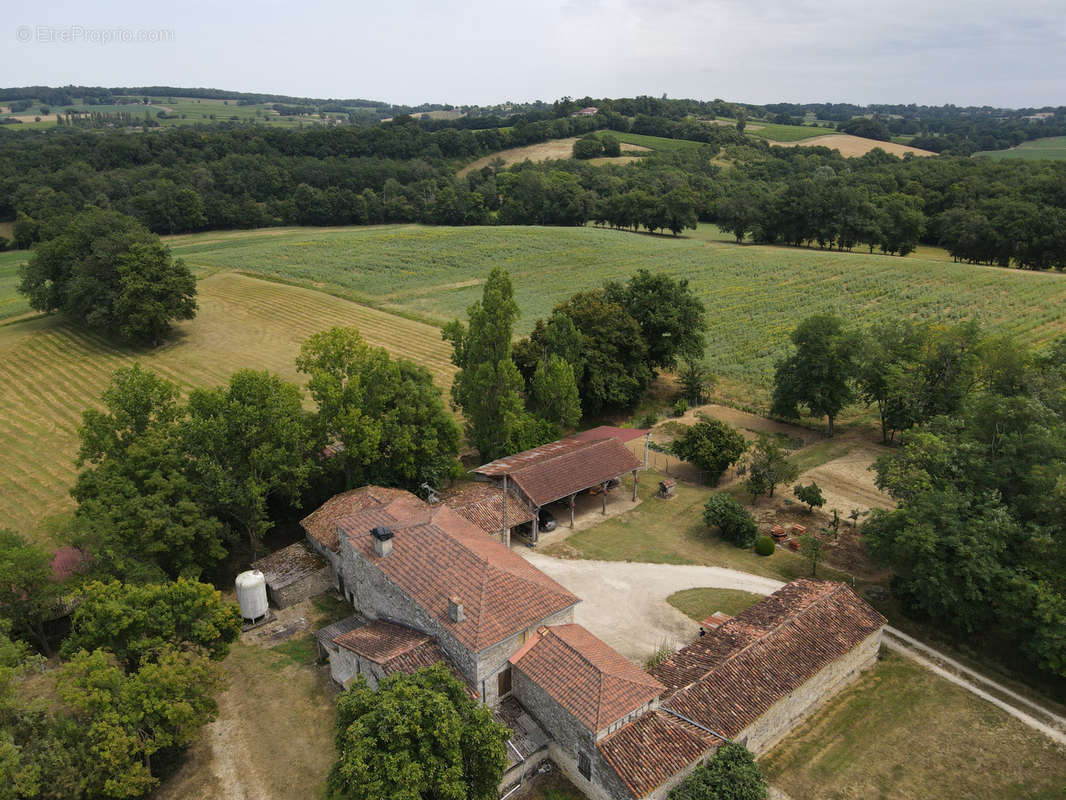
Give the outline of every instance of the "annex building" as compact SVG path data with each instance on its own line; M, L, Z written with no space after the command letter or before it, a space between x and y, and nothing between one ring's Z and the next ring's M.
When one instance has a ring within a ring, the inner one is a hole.
M330 580L352 604L356 614L317 633L335 681L345 687L361 675L373 686L386 675L444 662L465 685L470 696L494 708L498 718L514 731L503 786L516 784L543 759L552 758L578 787L595 800L660 799L727 739L742 742L756 754L765 752L800 721L876 661L884 618L843 584L798 579L737 616L720 620L718 625L651 670L644 671L572 619L580 599L505 545L496 524L505 503L514 503L514 518L536 519L529 501L572 490L573 482L539 495L527 478L516 495L495 484L458 497L455 508L442 501L431 504L406 491L368 486L334 497L302 521L309 547L328 569ZM599 471L630 466L620 456ZM565 449L564 456L587 448Z

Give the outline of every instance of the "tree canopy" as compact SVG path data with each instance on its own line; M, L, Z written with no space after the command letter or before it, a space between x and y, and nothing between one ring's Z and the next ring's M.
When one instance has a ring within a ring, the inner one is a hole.
M674 279L663 273L652 273L646 269L641 269L624 284L609 281L604 288L604 298L621 306L638 323L647 349L647 364L653 368L674 369L680 359L699 360L704 354L704 336L707 326L703 304L689 287L687 279Z
M743 745L736 742L726 742L715 751L714 755L677 786L670 790L667 800L764 800L768 795L768 788L761 770L750 751Z
M711 485L716 485L727 468L737 462L749 448L745 437L729 425L711 417L705 417L694 425L687 428L682 435L671 444L671 452L679 458L692 463L707 473L706 482Z

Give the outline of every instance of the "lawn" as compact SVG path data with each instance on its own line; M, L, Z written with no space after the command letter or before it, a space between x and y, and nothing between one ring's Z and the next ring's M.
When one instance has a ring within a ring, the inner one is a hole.
M49 518L66 513L73 506L68 491L76 476L77 429L83 410L96 404L115 369L137 361L185 387L221 385L238 367L272 370L291 380L299 380L293 361L304 338L333 325L356 325L370 342L429 367L445 391L453 375L449 349L437 329L313 291L228 273L208 277L200 282L200 312L195 320L179 325L171 342L153 351L124 348L51 317L0 327L0 440L0 518L3 524L45 542L51 538L53 526L44 524Z
M642 472L639 492L644 501L633 510L606 520L593 527L573 534L563 541L542 548L543 552L550 555L601 560L678 564L700 564L735 569L787 582L810 574L809 563L796 554L779 548L769 557L757 556L752 549L741 549L719 538L702 521L702 507L714 490L678 482L675 499L664 501L654 498L660 476L652 471ZM819 577L842 580L847 577L831 568L819 567Z
M1036 160L1045 159L1066 160L1066 135L1057 137L1049 137L1025 142L1012 149L979 152L974 155L998 159L1013 159Z
M1066 791L1066 750L993 706L897 654L888 654L875 668L817 712L760 761L769 781L793 798L925 800L936 797L968 798L972 800L1062 800Z
M676 592L666 599L671 605L698 623L719 611L730 616L734 616L763 599L762 595L737 590L710 588L693 588Z
M481 294L481 281L494 265L509 270L523 315L517 328L521 334L573 292L625 277L642 267L688 280L707 307L711 327L706 360L721 379L744 386L736 401L764 403L775 363L787 349L789 333L802 318L816 312L835 311L857 325L904 317L932 321L956 321L972 317L1038 345L1066 331L1066 280L1060 275L972 266L913 256L908 258L750 245L738 246L715 240L641 235L595 228L483 227L453 228L410 225L366 228L284 229L169 237L174 252L199 270L240 269L343 295L374 306L437 324L462 315Z

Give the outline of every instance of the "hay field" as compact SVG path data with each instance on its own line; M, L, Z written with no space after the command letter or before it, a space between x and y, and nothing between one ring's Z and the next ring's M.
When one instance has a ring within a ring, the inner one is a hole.
M572 158L574 142L578 141L578 137L552 140L531 145L503 150L481 158L464 167L456 174L460 177L489 165L497 158L501 158L507 167L527 160L534 161L559 160ZM621 149L625 152L649 151L648 147L622 142ZM619 162L621 159L606 159L604 160Z
M814 147L819 146L837 150L845 157L858 157L864 155L874 149L879 148L890 154L902 157L905 153L911 153L917 156L936 156L933 152L891 142L887 142L844 134L829 134L807 138L797 141L780 141L768 140L771 145L786 147Z
M115 369L137 361L187 388L223 384L237 368L268 369L293 380L299 380L293 362L301 343L308 335L335 325L356 325L369 342L426 365L446 392L453 374L449 349L437 329L321 293L226 272L200 281L200 313L195 320L182 324L171 342L151 352L124 349L62 322L58 317L44 317L0 328L0 468L0 520L2 524L43 540L48 537L40 523L73 507L68 492L76 476L77 427L83 410L95 404Z

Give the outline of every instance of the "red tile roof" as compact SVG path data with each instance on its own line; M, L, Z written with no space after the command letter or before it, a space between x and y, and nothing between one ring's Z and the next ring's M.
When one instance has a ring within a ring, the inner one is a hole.
M422 503L420 499L405 490L373 486L363 486L334 496L301 521L301 525L308 535L333 552L339 552L337 525L341 519L371 507L380 507L399 501L414 507Z
M835 660L843 656L883 626L886 620L844 584L801 579L793 582L699 638L650 671L668 688L661 705L729 738L736 736L775 704Z
M594 441L609 438L613 438L625 443L644 436L651 431L647 429L624 428L604 425L584 431L578 432L566 437L566 440L585 441Z
M479 652L579 602L579 598L505 546L485 535L484 531L445 505L431 506L416 500L418 506L399 502L368 508L339 522L352 548L437 620L439 624L473 652ZM374 553L371 529L378 526L390 527L394 533L392 553L383 558ZM456 596L463 602L465 619L454 623L448 613L449 597Z
M487 533L496 534L501 533L503 522L503 494L501 488L489 482L474 482L441 491L441 501ZM532 520L533 516L527 504L522 501L513 489L508 489L508 496L506 522L509 528Z
M502 457L471 471L489 477L501 477L505 474L510 474L522 468L582 447L586 444L578 439L563 439L508 456Z
M725 743L720 739L663 711L652 711L645 714L599 741L597 747L607 761L637 798L644 797L665 781L704 755L707 751Z
M664 689L663 685L580 625L566 624L542 628L509 662L525 674L579 721L592 731L599 731L645 705L659 695Z

